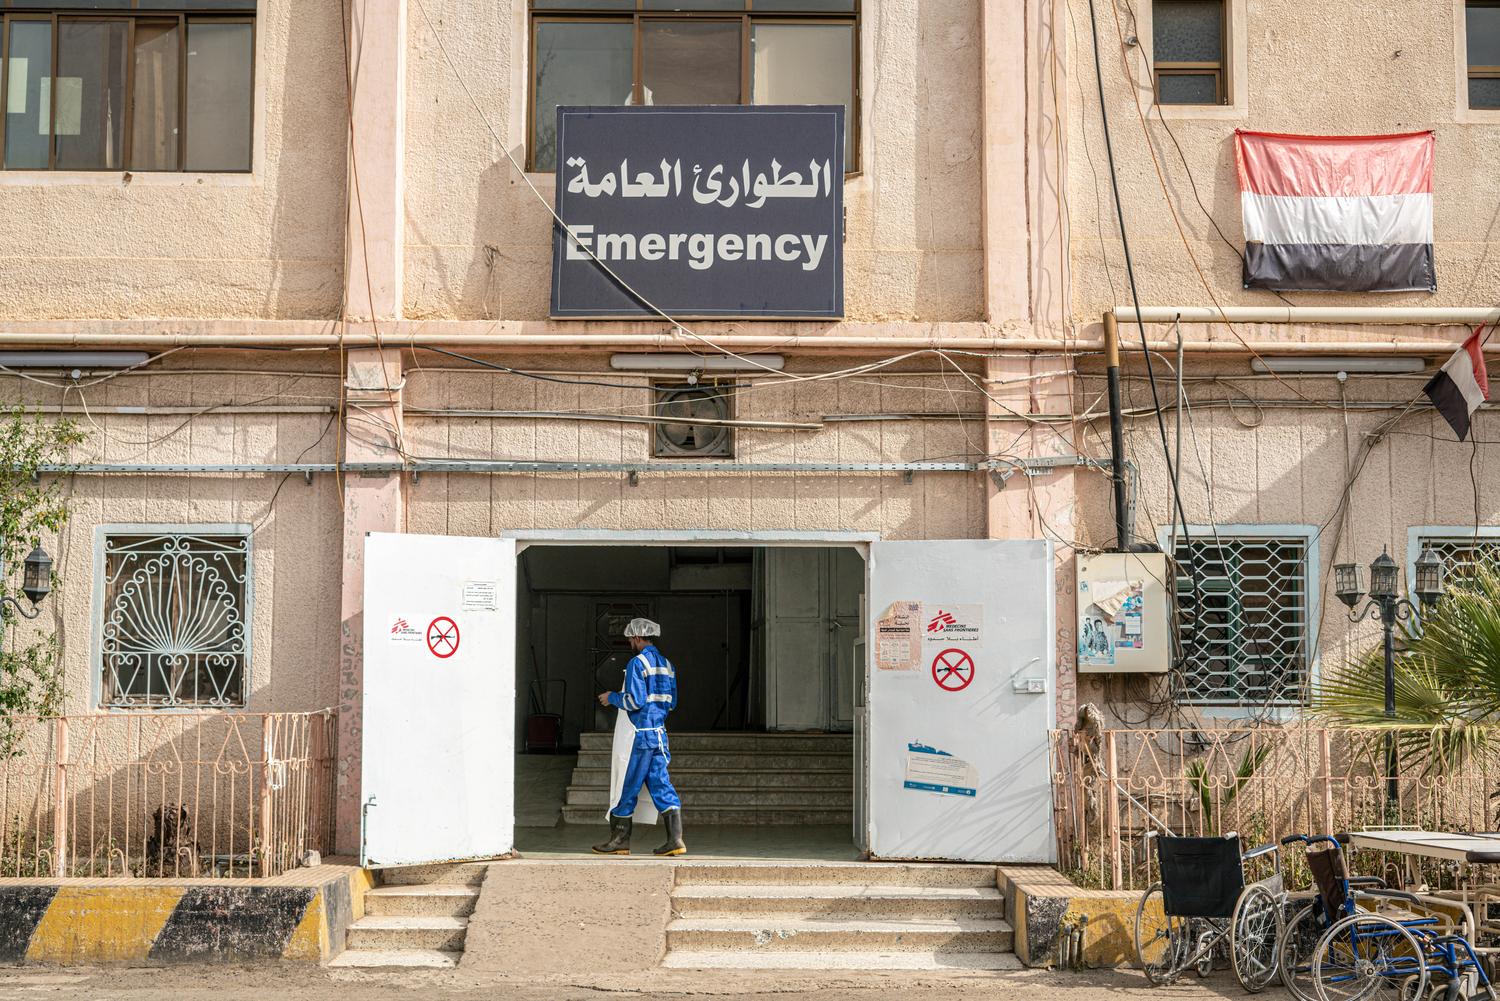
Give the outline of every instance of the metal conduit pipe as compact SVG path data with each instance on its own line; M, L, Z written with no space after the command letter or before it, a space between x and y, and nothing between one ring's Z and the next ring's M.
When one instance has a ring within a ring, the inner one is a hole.
M1282 324L1305 323L1323 323L1396 325L1475 325L1500 321L1500 307L1347 307L1281 306L1165 306L1142 307L1138 316L1144 323L1210 323L1217 322ZM1118 322L1137 323L1137 311L1131 307L1115 307L1112 314Z

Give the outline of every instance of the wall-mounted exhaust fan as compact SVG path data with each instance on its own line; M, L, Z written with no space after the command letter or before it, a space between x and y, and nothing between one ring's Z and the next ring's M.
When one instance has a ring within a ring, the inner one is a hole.
M733 453L733 429L721 423L732 419L731 391L727 386L695 385L660 385L656 387L655 416L671 422L655 425L654 456L668 458L711 457L731 457Z

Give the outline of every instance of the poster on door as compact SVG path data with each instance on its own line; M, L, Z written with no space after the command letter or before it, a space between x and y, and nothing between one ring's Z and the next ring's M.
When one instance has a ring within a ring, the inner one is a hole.
M917 669L921 662L921 639L920 624L922 617L922 604L916 601L898 601L890 604L876 623L876 665L879 670L892 671L912 671Z

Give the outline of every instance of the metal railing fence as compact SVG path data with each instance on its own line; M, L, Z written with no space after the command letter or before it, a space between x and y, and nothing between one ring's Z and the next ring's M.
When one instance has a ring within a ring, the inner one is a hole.
M277 875L301 863L309 851L328 852L332 846L336 713L329 711L277 714L162 712L7 719L5 741L0 744L0 877L124 876L139 877L261 877Z
M1386 826L1459 831L1495 831L1500 790L1500 726L1469 727L1463 731L1402 727L1338 727L1293 723L1250 728L1059 730L1052 732L1054 807L1060 867L1084 886L1114 889L1145 889L1154 865L1144 835L1151 830L1199 836L1237 832L1248 846L1294 833L1329 833ZM1385 736L1393 731L1400 747L1396 800L1388 800ZM1435 884L1451 881L1455 873L1434 871L1424 875ZM1360 859L1364 867L1393 865L1390 859Z

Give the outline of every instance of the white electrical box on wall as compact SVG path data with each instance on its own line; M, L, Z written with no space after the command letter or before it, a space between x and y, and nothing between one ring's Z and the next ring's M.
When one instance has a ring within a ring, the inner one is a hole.
M1101 553L1077 558L1077 672L1082 673L1165 673L1171 665L1171 648L1169 626L1171 578L1166 553Z

